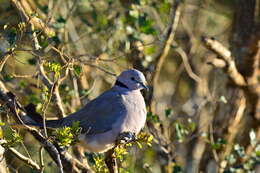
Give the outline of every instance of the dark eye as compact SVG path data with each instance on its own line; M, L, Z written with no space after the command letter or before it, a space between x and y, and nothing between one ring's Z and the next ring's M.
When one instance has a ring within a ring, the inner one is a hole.
M130 79L134 81L136 79L134 77L130 77L132 78Z

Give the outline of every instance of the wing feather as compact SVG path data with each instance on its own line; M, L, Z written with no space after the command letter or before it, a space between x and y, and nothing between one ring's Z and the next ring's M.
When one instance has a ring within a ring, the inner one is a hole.
M121 117L126 115L127 111L126 108L123 103L123 99L121 95L117 92L113 90L108 90L101 95L95 99L91 101L81 109L78 111L74 113L63 119L62 124L62 126L71 126L74 120L75 121L80 121L80 126L82 129L82 133L87 132L87 134L95 134L102 133L108 131L112 129L112 125Z

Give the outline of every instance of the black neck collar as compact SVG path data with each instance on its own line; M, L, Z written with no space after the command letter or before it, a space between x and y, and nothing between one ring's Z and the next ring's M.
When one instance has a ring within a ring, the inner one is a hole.
M121 82L117 80L116 79L115 85L120 86L120 87L129 89L126 85Z

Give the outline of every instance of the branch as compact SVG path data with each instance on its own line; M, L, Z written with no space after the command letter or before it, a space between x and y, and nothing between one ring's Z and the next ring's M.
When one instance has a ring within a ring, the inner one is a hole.
M4 147L4 148L8 150L13 154L19 159L24 162L30 166L34 169L38 171L41 171L41 169L39 165L35 162L29 158L25 156L12 147L7 147L9 146L3 145L7 143L8 142L3 139L0 140L0 145Z
M43 65L43 61L42 60L39 64L39 68L40 74L42 78L42 80L44 84L50 90L48 91L53 91L53 93L55 97L55 102L58 108L59 114L58 112L58 117L61 118L65 117L65 111L63 107L62 100L60 96L59 90L59 86L62 81L65 80L68 75L68 69L69 71L68 67L65 72L65 76L59 80L59 79L54 83L49 79L45 72Z
M118 173L118 168L115 156L114 155L114 148L110 149L107 153L106 151L105 162L108 168L109 172L110 173Z
M11 56L11 52L7 52L4 54L5 55L0 58L1 59L0 62L0 73L2 71L4 66L6 62Z
M226 62L223 60L218 58L208 57L207 64L211 65L217 68L224 68L226 66Z
M32 16L33 12L33 11L28 3L24 0L12 0L13 5L15 6L21 15L23 19L27 22L28 22L35 27L35 28L43 31L45 35L50 36L54 36L55 34L54 30L46 25L41 19L35 16Z
M230 155L230 153L231 153L234 141L239 131L241 126L241 122L243 118L246 115L244 114L246 107L246 100L244 94L240 97L241 98L237 100L238 102L236 103L238 107L234 119L231 120L229 125L228 128L228 133L226 137L227 139L227 144L225 148L225 150L224 148L221 154L220 161L220 163L222 165L226 165L226 162L228 161L225 160L226 156ZM219 172L221 173L224 171L225 167L222 166L223 167L219 168Z
M154 97L154 89L157 85L161 69L164 62L168 54L173 41L178 24L181 12L181 2L178 0L173 4L173 5L171 10L169 22L167 29L166 34L163 38L161 46L159 51L155 58L154 63L153 63L155 66L151 76L151 82L152 86L149 98L148 99L148 103L150 106L151 113L155 111L155 105L153 97Z
M60 146L56 146L51 142L43 136L34 128L28 126L23 123L22 119L26 120L27 116L27 112L25 110L21 105L15 98L13 94L8 91L4 85L0 80L0 103L1 103L7 107L14 116L14 120L15 119L17 123L21 123L25 126L26 130L32 134L35 138L45 149L61 170L63 167L66 172L75 172L75 169L79 169L83 171L84 172L91 172L91 170L83 165L80 164L73 159L71 159L72 157L68 158L69 155L64 153L59 147Z
M238 71L232 56L230 51L219 42L214 39L205 37L203 37L202 40L203 44L209 49L217 54L219 57L221 59L226 63L225 68L227 69L227 73L229 77L236 85L241 86L246 86L247 84L244 78Z
M183 61L184 66L189 76L194 80L199 83L201 82L201 78L193 72L190 63L189 65L188 57L184 50L180 47L179 47L177 48L176 49L176 50L180 55Z
M257 85L258 83L258 76L260 72L259 68L260 54L260 39L257 44L257 50L255 54L252 59L253 63L252 61L252 74L248 79L249 84L253 85Z

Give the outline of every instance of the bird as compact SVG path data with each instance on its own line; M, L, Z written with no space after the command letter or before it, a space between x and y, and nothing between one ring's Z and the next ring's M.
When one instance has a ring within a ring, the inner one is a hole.
M72 126L73 122L79 122L79 126L81 129L79 136L79 140L87 151L102 153L107 151L115 146L117 140L120 135L126 133L132 137L138 134L145 125L147 112L144 98L140 91L143 89L148 89L147 82L143 73L135 69L129 69L122 72L117 77L113 87L103 93L94 99L90 101L83 107L77 111L67 116L67 117L55 120L46 120L45 124L47 128L59 128ZM43 127L43 123L33 122L26 124L28 125L39 126Z

